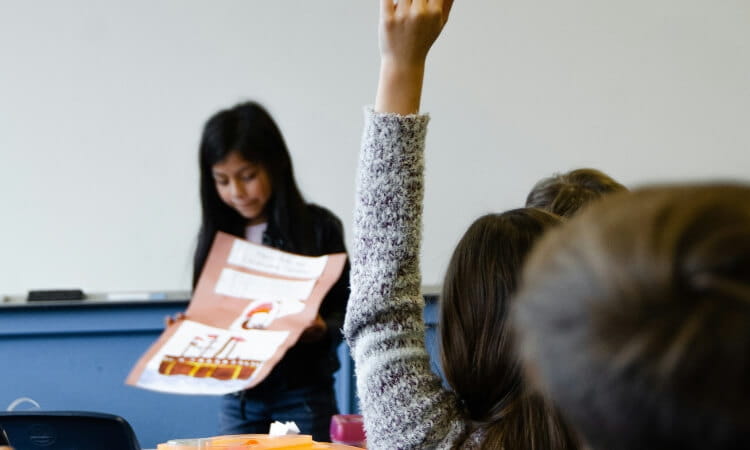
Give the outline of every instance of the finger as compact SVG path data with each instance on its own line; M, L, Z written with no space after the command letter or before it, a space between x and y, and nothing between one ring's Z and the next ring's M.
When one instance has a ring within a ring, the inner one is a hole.
M392 16L395 10L396 5L395 5L393 0L381 0L381 17L384 18L388 18Z
M411 6L411 10L416 13L420 12L425 11L428 1L426 0L413 0Z
M403 14L409 11L410 8L412 3L412 0L397 0L396 7L396 12L400 14Z
M454 0L428 0L429 5L434 8L440 8L442 13L443 23L447 21L449 14L453 4Z

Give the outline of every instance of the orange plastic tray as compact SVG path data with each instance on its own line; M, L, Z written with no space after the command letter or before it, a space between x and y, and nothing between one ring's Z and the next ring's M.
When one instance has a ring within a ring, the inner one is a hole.
M277 450L288 449L293 450L318 449L354 450L358 448L340 444L314 442L311 436L307 435L273 436L254 434L246 435L231 435L197 439L188 439L174 440L158 445L157 450Z

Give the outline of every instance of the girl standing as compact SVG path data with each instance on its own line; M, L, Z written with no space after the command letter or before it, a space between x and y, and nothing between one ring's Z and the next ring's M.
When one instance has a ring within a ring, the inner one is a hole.
M294 253L315 256L346 251L341 221L327 209L304 201L295 181L290 156L280 130L268 112L259 103L247 102L218 112L209 119L204 127L199 154L202 219L194 261L193 286L197 283L216 232L222 231L251 241ZM317 319L304 331L296 345L290 349L265 380L253 388L224 396L222 403L219 431L224 434L267 433L273 421L294 421L303 434L311 434L316 441L329 441L330 416L337 414L333 374L340 367L336 351L341 339L341 329L348 296L349 267L347 263L340 278L322 301Z

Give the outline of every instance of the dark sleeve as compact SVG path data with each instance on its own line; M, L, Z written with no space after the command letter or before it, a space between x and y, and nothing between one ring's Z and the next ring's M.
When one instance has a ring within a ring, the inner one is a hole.
M350 264L348 256L341 275L324 299L319 310L321 316L326 323L329 336L334 347L342 341L342 329L348 300L350 292L349 281ZM343 226L339 218L327 210L320 208L320 244L321 254L346 253Z

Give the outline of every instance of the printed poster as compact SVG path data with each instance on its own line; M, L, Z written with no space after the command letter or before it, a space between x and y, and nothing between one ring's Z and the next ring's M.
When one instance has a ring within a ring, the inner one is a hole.
M138 361L127 378L125 384L156 391L179 394L221 395L253 387L263 380L316 317L323 298L341 275L347 256L343 253L312 257L297 255L260 245L220 232L215 239L184 319L166 328L159 338Z

